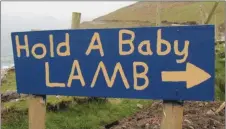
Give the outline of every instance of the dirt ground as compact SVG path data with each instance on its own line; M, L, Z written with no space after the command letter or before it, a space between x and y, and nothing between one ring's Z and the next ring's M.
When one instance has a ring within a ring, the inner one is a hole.
M224 102L185 102L184 105L183 129L224 129L225 127L225 109L221 110L218 114L214 114L214 111L219 108L219 106ZM150 106L143 109L135 114L131 116L118 121L116 121L105 126L106 129L160 129L160 125L162 117L162 102L158 101L159 102L156 101Z

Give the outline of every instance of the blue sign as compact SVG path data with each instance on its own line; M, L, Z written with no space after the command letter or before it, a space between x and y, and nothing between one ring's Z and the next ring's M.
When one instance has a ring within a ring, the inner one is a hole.
M125 98L150 99L177 100L214 100L214 52L214 25L201 25L199 26L187 26L155 27L123 28L99 29L54 30L42 31L16 32L11 34L13 47L16 73L17 87L18 93L30 94L53 95L80 96L91 96L102 97Z

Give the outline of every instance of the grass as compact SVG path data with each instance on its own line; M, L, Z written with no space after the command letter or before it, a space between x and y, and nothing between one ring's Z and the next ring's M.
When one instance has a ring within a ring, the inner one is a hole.
M201 24L201 19L204 19L204 15L209 14L215 2L184 2L180 1L182 2L161 2L161 10L160 15L161 21L168 20L166 21L176 22L195 21ZM133 5L126 7L120 9L108 14L95 19L95 21L110 21L114 20L123 21L148 21L155 24L157 16L156 13L157 2L152 2L148 1L150 2L138 2ZM224 22L225 14L225 3L223 2L219 2L218 6L215 11L217 24L218 25ZM215 20L213 16L210 22L211 24L215 24ZM203 13L201 13L200 5L202 5L202 7ZM205 13L207 14L202 14Z
M7 91L7 90L12 91L16 91L16 85L15 76L15 72L13 71L9 71L8 75L7 73L7 78L2 82L1 87L1 93L3 93Z
M204 12L208 14L212 8L215 2L194 2L194 3L179 7L168 9L163 10L161 17L162 17L162 20L174 21L175 22L192 21L196 21L199 23L201 23L201 20L200 5L202 5L203 9ZM217 7L215 12L216 16L216 22L217 26L222 23L224 22L224 18L225 13L224 8L225 5L224 2L220 2ZM214 15L210 21L210 24L214 24L215 22Z
M215 64L215 83L216 87L215 89L216 99L223 100L225 100L225 53L224 49L223 44L218 44L216 47L216 54L215 59L216 57Z
M60 129L64 128L69 129L96 129L107 124L124 117L130 115L139 110L137 106L138 102L140 104L146 105L146 106L151 103L151 101L145 100L135 100L121 99L120 103L116 103L106 102L93 101L85 104L72 104L66 109L68 110L56 111L58 112L47 111L46 122L46 128L49 129ZM23 129L28 128L28 121L27 108L24 106L21 107L16 110L18 111L11 111L3 116L3 120L2 129ZM26 105L25 102L27 101L22 101L15 104L18 105Z
M47 103L52 104L50 105L55 105L63 101L72 101L73 99L73 97L64 96L60 96L60 98L56 98L56 96L47 96Z

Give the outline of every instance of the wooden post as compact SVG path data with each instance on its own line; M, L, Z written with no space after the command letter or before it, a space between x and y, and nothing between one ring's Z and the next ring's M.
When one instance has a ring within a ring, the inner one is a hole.
M216 115L218 113L225 108L225 102L223 102L220 106L215 112Z
M74 29L79 28L80 24L81 17L81 13L75 12L73 12L72 15L72 20L71 29Z
M157 4L156 7L156 26L161 26L161 2L160 1L155 4Z
M29 129L45 129L45 123L46 107L46 95L41 96L39 95L34 95L30 96L28 101L29 103L29 111L28 109L29 115Z
M71 29L75 29L80 27L81 13L77 12L72 12L72 18ZM71 97L73 98L72 103L74 103L75 97Z
M168 101L164 100L163 103L163 116L161 125L161 129L182 129L183 117L183 102L177 101Z

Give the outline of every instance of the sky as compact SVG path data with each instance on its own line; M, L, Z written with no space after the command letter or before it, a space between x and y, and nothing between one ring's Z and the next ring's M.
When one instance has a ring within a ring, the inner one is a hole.
M27 2L23 1L25 2L2 2L2 14L13 15L18 15L23 13L26 14L32 13L35 15L43 15L52 16L59 19L71 19L71 12L80 12L82 15L82 21L92 20L93 19L111 12L116 10L122 7L135 3L135 1L82 1L84 2L78 1L67 1L63 2L61 1L47 2L41 1L43 2Z
M10 34L13 32L28 31L32 29L46 30L65 29L70 29L71 26L72 12L81 12L81 22L86 21L91 21L96 18L104 15L114 11L125 6L131 5L136 2L134 1L77 1L64 1L66 2L58 1L54 1L44 2L46 1L38 2L30 2L26 1L20 2L13 1L9 2L1 2L1 57L5 57L8 59L9 56L12 56L12 47Z

